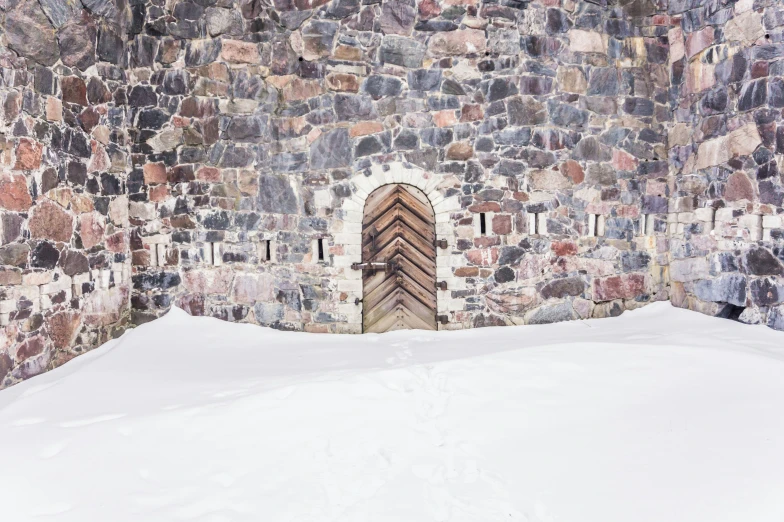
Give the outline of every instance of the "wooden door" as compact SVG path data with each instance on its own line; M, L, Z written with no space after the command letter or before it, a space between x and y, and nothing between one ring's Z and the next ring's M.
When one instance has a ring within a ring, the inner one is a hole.
M404 329L436 330L436 275L435 222L433 209L424 193L415 187L402 184L393 184L378 188L367 199L364 210L362 240L363 278L363 331L376 333Z

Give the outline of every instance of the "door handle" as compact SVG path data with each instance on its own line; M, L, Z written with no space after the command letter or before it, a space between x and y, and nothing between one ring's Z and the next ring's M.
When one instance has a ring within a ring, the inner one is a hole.
M354 270L375 270L397 270L397 263L393 261L391 262L374 262L354 263L350 266Z

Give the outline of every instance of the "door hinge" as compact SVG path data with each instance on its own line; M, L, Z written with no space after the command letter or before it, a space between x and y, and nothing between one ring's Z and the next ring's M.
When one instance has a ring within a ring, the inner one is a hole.
M447 249L448 247L448 241L445 239L441 239L436 241L436 245L440 248L443 249Z
M441 281L436 283L436 287L441 290L443 291L447 290L447 282L445 281Z
M437 322L439 322L443 325L447 324L449 323L449 319L448 315L437 315L436 318Z

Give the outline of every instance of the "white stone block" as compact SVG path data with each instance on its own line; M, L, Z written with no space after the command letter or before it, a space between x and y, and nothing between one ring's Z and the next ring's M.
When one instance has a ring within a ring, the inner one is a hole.
M735 209L729 208L721 208L716 210L715 215L715 222L733 222L734 220L733 214Z
M782 228L782 222L784 221L781 216L777 215L773 216L774 215L767 215L763 217L763 227L767 229L773 229Z
M713 223L715 214L715 209L708 207L699 208L694 211L694 213L696 220L708 223Z

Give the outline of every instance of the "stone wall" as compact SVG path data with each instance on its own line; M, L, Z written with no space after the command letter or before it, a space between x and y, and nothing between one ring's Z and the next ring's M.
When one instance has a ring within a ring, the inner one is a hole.
M307 331L358 332L361 327L361 278L349 265L359 260L361 208L368 191L380 184L403 180L427 189L439 218L437 234L450 245L439 254L438 280L448 281L448 291L439 292L439 312L449 314L448 328L550 321L615 314L657 298L665 298L667 191L665 125L668 120L668 17L647 1L603 7L583 2L385 1L334 0L330 2L177 2L172 11L147 3L144 29L130 45L129 101L137 117L129 191L134 271L132 307L136 322L157 317L174 303L193 313ZM313 259L318 239L325 241L326 259ZM641 213L651 214L648 233L640 230ZM477 226L480 212L486 214L486 235ZM589 220L599 221L599 234L589 234Z
M669 153L673 186L669 217L672 291L672 303L714 315L723 315L784 330L784 177L782 173L784 148L784 5L777 0L699 1L671 0L668 8L674 25L669 34L675 122L669 132Z
M130 262L128 251L128 200L124 195L128 158L125 128L126 115L125 28L130 15L126 6L102 1L6 0L0 8L0 244L0 388L60 364L122 332L128 321Z
M386 183L409 183L422 189L434 207L437 239L447 241L438 251L438 312L448 317L447 329L611 316L654 300L671 299L676 305L784 329L784 233L782 227L784 128L784 8L774 1L640 0L580 1L368 0L7 0L0 10L0 216L3 225L0 252L0 388L61 363L136 324L154 319L176 304L191 313L294 330L355 333L361 331L361 274L349 266L360 259L362 206L371 191Z

